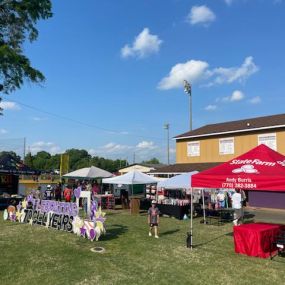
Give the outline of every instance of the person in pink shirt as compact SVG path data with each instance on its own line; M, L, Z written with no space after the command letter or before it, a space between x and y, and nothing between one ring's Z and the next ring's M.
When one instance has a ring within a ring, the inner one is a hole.
M95 195L96 195L100 193L100 188L96 180L95 183L93 185L92 190L92 194Z

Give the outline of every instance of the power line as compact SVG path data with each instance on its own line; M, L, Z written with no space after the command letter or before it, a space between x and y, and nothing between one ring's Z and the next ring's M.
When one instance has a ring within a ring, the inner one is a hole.
M131 134L126 132L109 129L96 125L91 124L87 123L77 120L64 116L54 113L26 104L19 101L14 100L12 101L11 101L29 109L39 112L58 118L75 123L81 125L91 128L93 128L110 133L113 133L118 135L122 135L135 137L140 138L144 138L159 140L163 141L164 140L163 138L147 136L144 136L136 134Z

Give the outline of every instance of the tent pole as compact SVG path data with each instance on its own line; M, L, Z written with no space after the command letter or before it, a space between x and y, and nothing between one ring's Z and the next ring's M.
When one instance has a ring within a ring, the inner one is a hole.
M202 195L203 209L203 214L204 224L206 224L206 220L205 209L205 202L204 189L202 189Z
M190 231L187 235L187 247L191 249L192 251L193 245L193 189L191 186L191 207L190 211L191 215L190 220Z

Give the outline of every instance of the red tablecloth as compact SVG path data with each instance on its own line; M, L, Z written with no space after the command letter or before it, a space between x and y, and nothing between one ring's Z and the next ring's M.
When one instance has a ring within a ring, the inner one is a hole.
M270 251L272 242L273 242L280 231L284 226L275 224L259 223L253 223L251 224L245 224L238 226L234 226L234 236L235 252L238 253L245 254L249 256L259 257L266 258L270 256ZM272 249L276 251L276 248Z

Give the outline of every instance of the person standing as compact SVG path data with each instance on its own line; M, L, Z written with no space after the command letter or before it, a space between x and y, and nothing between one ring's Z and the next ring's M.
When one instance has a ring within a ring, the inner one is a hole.
M236 192L232 195L231 200L232 198L232 206L234 210L234 218L233 223L235 226L239 225L240 220L242 217L242 199L240 191L240 189L236 189Z
M58 183L55 187L55 200L57 201L61 201L61 183Z
M92 187L92 191L93 195L98 195L100 192L100 188L97 182L98 181L95 181Z
M148 213L148 223L150 228L149 229L149 236L152 236L152 230L154 229L155 238L159 238L158 233L158 228L160 220L159 216L160 212L158 208L156 206L156 202L154 199L152 202L152 206L149 208Z
M217 196L218 203L219 207L219 209L221 208L225 208L225 195L224 191L220 190Z
M65 189L63 194L66 202L70 202L71 200L72 195L72 191L70 187L71 186L67 186Z
M126 209L130 208L127 206L129 206L128 199L128 191L124 189L121 189L120 191L120 195L122 207L122 209Z
M47 200L51 200L52 198L52 189L51 185L47 185L46 188L44 195L45 199Z

